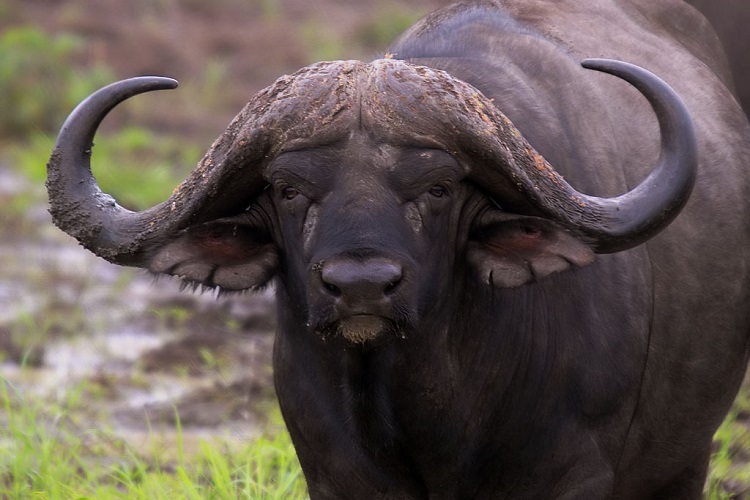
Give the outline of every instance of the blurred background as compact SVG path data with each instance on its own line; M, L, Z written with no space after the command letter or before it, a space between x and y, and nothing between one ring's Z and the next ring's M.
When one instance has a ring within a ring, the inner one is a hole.
M142 209L166 199L251 96L278 78L314 61L336 59L371 59L378 56L395 36L427 12L451 2L444 0L115 0L4 0L0 5L0 390L0 454L0 487L23 493L17 478L41 467L38 457L23 463L22 453L39 455L41 444L50 438L101 464L139 454L157 442L162 451L198 449L205 440L218 440L227 448L265 434L282 433L272 387L270 357L274 327L274 303L271 292L220 297L182 292L175 281L113 266L89 254L51 225L46 209L45 166L58 129L71 109L93 90L119 79L142 75L170 76L180 81L179 89L142 95L118 107L100 128L92 164L102 187L130 209ZM721 489L741 496L749 483L745 434L744 395L731 423L717 439L717 454L723 454L713 467Z

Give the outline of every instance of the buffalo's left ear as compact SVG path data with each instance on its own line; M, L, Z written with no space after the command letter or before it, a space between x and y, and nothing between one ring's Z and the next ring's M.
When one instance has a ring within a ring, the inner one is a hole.
M277 271L279 261L278 252L269 235L250 221L246 215L213 221L188 228L157 250L150 260L149 270L155 273L175 275L188 284L218 288L224 291L236 291L259 288L267 284Z
M585 266L594 261L594 253L588 246L551 221L542 218L494 212L491 216L485 216L483 221L473 230L467 249L467 258L485 283L501 288L510 288L517 287L567 269L573 266Z

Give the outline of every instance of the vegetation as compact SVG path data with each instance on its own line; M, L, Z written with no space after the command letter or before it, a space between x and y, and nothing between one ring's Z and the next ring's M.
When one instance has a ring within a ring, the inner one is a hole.
M748 415L750 415L750 398L745 387L740 392L731 411L721 426L714 435L714 452L712 456L705 492L707 499L716 500L745 499L750 496L750 465L747 461L750 457L750 430L748 426Z
M364 24L358 37L361 43L366 46L387 47L394 39L417 21L423 14L418 11L401 5L390 4L381 7L374 17Z
M9 29L0 34L0 111L0 138L22 139L39 130L49 131L57 128L72 107L96 88L113 80L111 71L101 66L79 68L73 64L80 46L81 39L71 34L51 36L34 27L22 26Z
M21 27L8 30L0 36L0 52L5 56L0 59L0 109L10 110L0 115L0 141L13 143L6 150L14 165L31 179L41 185L46 177L45 166L54 143L54 135L71 109L90 93L115 79L111 69L101 65L82 69L75 63L80 40L72 35L50 36L33 27ZM167 198L172 190L198 161L204 147L181 140L173 136L133 126L105 130L99 136L93 153L97 178L104 190L113 193L124 206L133 209L143 209ZM206 79L215 78L216 71L207 71ZM204 93L211 96L216 94L210 91ZM208 90L205 83L202 90Z
M111 498L134 499L229 499L242 498L265 499L294 499L307 497L305 484L288 435L281 430L277 415L274 428L268 429L266 435L250 443L232 446L226 443L201 441L195 451L186 452L178 415L175 415L178 437L174 447L161 447L158 436L154 434L151 449L146 453L135 449L106 430L81 427L77 417L88 394L84 384L68 393L62 403L41 405L36 400L17 394L7 381L0 380L0 406L3 410L0 440L0 498L17 499L31 498L48 499L104 499Z
M178 414L174 414L178 438L173 446L164 446L157 432L152 435L149 452L138 451L102 427L86 428L79 421L85 399L92 396L90 387L82 384L67 393L60 403L44 402L18 394L6 380L0 379L0 498L79 499L168 499L172 498L215 499L307 499L305 482L288 435L283 429L277 411L264 435L253 442L237 444L220 439L201 440L195 449L186 450ZM706 487L706 498L710 500L744 499L750 485L750 469L746 464L738 465L737 460L746 456L750 447L748 428L736 418L741 413L750 411L750 400L742 395L733 411L717 433L714 454Z
M201 146L184 143L173 136L156 133L141 127L129 126L112 132L99 134L92 155L92 162L97 180L104 191L113 194L120 204L132 210L142 210L167 199L174 188L198 162L202 153ZM11 154L14 165L35 182L42 186L46 177L46 163L54 144L54 138L49 134L38 132L30 135L24 147L12 149Z

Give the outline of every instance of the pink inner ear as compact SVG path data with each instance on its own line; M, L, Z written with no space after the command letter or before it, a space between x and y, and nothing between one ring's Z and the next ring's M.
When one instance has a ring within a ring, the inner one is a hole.
M568 269L572 266L585 266L594 261L594 253L586 244L553 223L539 218L520 216L516 218L486 225L476 233L468 248L467 258L478 270L483 281L499 288L513 288Z
M243 241L214 235L201 235L195 243L203 256L215 263L229 265L245 261L254 253L249 246L243 245Z
M278 253L269 236L253 226L232 222L215 221L190 228L164 245L151 258L149 268L152 272L178 276L187 283L216 287L226 291L256 289L265 285L274 276L279 264Z
M201 259L222 266L230 266L247 262L257 257L260 253L269 251L270 241L260 232L242 225L230 224L214 224L193 229L189 234L190 244L195 250Z
M529 226L517 226L504 228L483 242L486 246L491 247L493 251L500 253L535 253L541 250L549 243L543 230Z

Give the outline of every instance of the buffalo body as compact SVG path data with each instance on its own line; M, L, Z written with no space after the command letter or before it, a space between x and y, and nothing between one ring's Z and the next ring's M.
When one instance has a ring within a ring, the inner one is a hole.
M743 0L686 0L696 8L706 17L717 33L720 41L724 47L739 101L746 111L750 110L750 58L748 54L750 48L750 2Z

